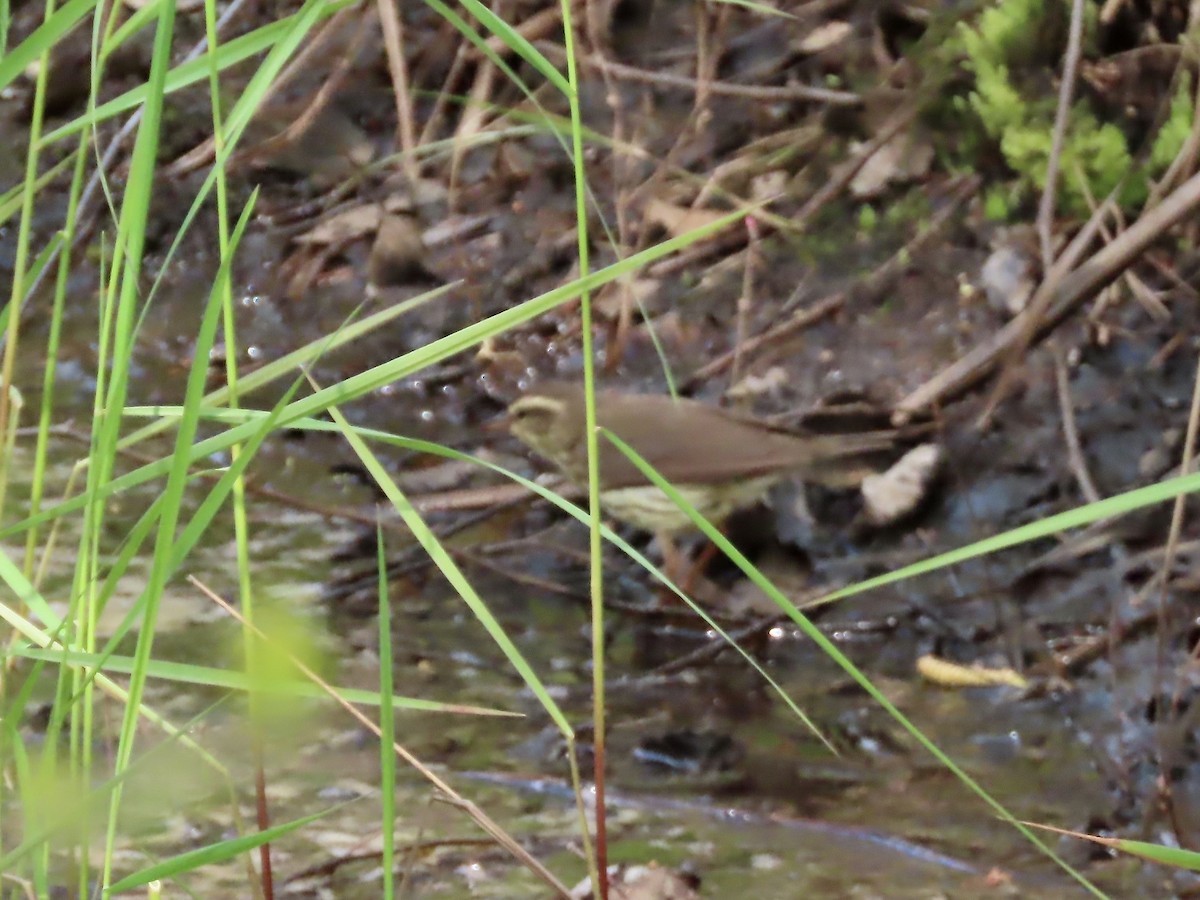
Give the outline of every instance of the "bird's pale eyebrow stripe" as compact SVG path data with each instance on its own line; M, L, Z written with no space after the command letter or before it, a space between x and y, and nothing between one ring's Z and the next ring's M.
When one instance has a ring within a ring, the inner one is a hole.
M553 413L559 411L563 406L562 402L542 397L529 397L516 401L511 408L511 413L518 415L536 411Z

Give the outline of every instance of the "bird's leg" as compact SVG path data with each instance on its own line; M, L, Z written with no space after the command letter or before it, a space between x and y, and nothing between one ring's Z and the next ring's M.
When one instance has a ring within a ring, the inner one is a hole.
M708 566L717 554L718 546L709 539L704 548L698 555L686 572L681 588L686 594L691 594L697 582L703 575Z
M678 584L680 577L686 573L686 558L676 545L669 532L659 531L655 535L663 560L663 573L670 582Z
M719 549L710 540L693 562L678 548L669 533L657 532L656 537L663 559L663 573L670 580L685 594L691 594Z

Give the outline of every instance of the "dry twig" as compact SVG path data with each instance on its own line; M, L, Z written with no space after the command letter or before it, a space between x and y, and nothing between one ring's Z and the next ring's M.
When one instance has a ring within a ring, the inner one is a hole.
M672 88L697 92L705 90L715 96L736 96L762 101L802 101L823 103L836 106L859 106L863 99L856 93L800 85L774 86L747 85L718 81L711 81L666 73L649 71L589 54L579 54L576 59L581 64L604 71L620 79L644 82L662 88ZM540 40L535 46L548 57L560 61L566 56L562 46Z
M1051 346L1054 357L1056 385L1065 442L1067 447L1069 464L1084 497L1089 502L1098 502L1101 498L1088 469L1077 430L1070 391L1068 367L1063 353L1058 344L1052 341Z
M75 218L76 225L73 231L68 231L66 235L70 242L67 252L72 253L89 238L95 225L98 208L98 198L105 195L100 192L101 185L105 182L105 173L110 172L122 147L135 132L142 119L144 109L140 107L133 112L106 146L98 165L80 195ZM36 295L56 268L53 264L58 258L64 247L59 244L53 247L45 265L40 269L30 285L23 299ZM223 12L216 25L216 33L220 36L228 26L242 11L248 0L235 0ZM184 55L183 62L190 62L200 57L208 48L207 38L202 38Z
M819 211L843 191L870 157L910 123L916 113L916 105L911 103L905 105L881 126L877 134L856 151L854 155L837 167L828 180L800 209L793 217L795 231L802 232ZM715 254L736 248L746 242L746 231L734 229L726 231L673 257L652 265L648 270L651 277L668 277L686 269ZM763 218L763 225L769 224L769 219Z
M914 414L964 391L991 373L999 362L1015 349L1022 352L1029 342L1046 333L1068 316L1080 303L1130 265L1158 238L1200 208L1200 175L1194 175L1168 196L1160 206L1146 213L1111 244L1103 248L1050 289L1043 284L1028 307L1001 329L903 399L897 407L896 421L906 421ZM1099 228L1098 217L1108 207L1105 203L1080 235L1092 240Z
M427 779L441 794L445 800L462 810L502 847L538 877L561 897L570 897L570 892L553 874L478 806L461 795L448 783L406 748L389 736L384 736L376 723L340 695L338 691L285 647L280 647L292 663L309 681L316 685L366 729L382 740L390 741L394 753ZM222 608L242 626L261 640L269 639L257 626L247 621L240 612L194 576L188 576L189 582L210 600Z
M377 0L377 8L389 71L392 81L397 115L399 147L402 151L401 164L404 168L412 190L416 190L419 174L416 152L417 147L415 122L410 95L408 70L404 51L405 39L403 20L399 13L398 5L384 0Z
M1043 271L1050 271L1053 259L1053 224L1058 175L1072 98L1077 79L1081 52L1083 24L1083 0L1073 0L1067 47L1052 138L1052 144L1047 167L1046 180L1040 201L1037 219L1037 228L1041 247Z
M275 81L267 87L259 107L260 111L295 76L306 71L312 64L312 60L354 15L359 15L359 25L351 44L352 49L341 54L339 65L332 71L303 112L284 131L237 155L230 162L230 167L249 163L268 153L276 151L303 133L332 98L334 92L346 78L354 52L366 35L366 17L352 7L337 12L291 62ZM165 170L166 175L178 177L189 173L213 160L215 156L215 140L210 137L172 162Z
M747 216L745 223L749 239L748 252L745 257L742 290L737 302L736 330L730 378L731 386L739 379L743 347L746 340L750 313L753 303L755 269L758 261L759 229L756 221L753 216Z
M850 296L870 302L887 291L910 264L915 255L931 241L940 235L964 202L977 191L979 180L973 177L963 180L954 187L951 198L928 225L906 245L860 284L847 291L834 293L795 313L786 321L760 334L748 338L740 344L740 352L747 357L769 344L794 334L839 311ZM714 359L691 375L680 388L685 390L722 372L732 364L738 351L736 348Z

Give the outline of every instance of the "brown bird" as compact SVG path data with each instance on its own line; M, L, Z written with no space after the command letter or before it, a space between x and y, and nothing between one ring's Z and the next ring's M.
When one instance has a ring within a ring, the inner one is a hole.
M704 516L718 525L733 512L760 501L773 485L789 477L836 487L854 486L875 469L864 464L864 457L893 447L897 435L889 431L833 435L818 435L785 429L752 417L716 408L693 400L606 390L596 393L597 424L623 440L656 469ZM509 405L507 421L512 434L562 470L576 484L587 485L584 391L580 384L545 381ZM670 536L694 526L687 514L641 473L631 460L601 434L598 444L600 496L603 508L617 519L657 534L669 569L674 552Z

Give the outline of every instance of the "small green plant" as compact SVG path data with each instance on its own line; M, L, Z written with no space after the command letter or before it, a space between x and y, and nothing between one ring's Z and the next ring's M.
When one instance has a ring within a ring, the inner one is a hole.
M973 26L960 25L956 36L964 67L973 80L973 90L957 104L960 113L968 112L977 119L987 140L995 143L1008 167L1019 177L1016 190L1008 194L1009 201L1031 196L1044 187L1052 148L1057 92L1043 76L1046 66L1056 64L1066 40L1059 25L1068 5L1060 0L1005 0L983 12ZM1060 211L1069 214L1087 214L1089 197L1103 197L1117 189L1120 204L1131 208L1146 198L1150 178L1164 170L1177 153L1191 126L1192 106L1190 84L1182 80L1172 100L1169 117L1156 134L1146 166L1136 166L1128 137L1117 124L1101 120L1085 99L1072 106L1061 157ZM964 148L972 156L979 149L968 139ZM1085 24L1086 34L1094 33L1094 20Z
M1160 172L1166 169L1178 155L1193 127L1193 104L1189 78L1182 78L1172 98L1169 114L1166 120L1158 130L1150 152L1149 165L1152 171Z

